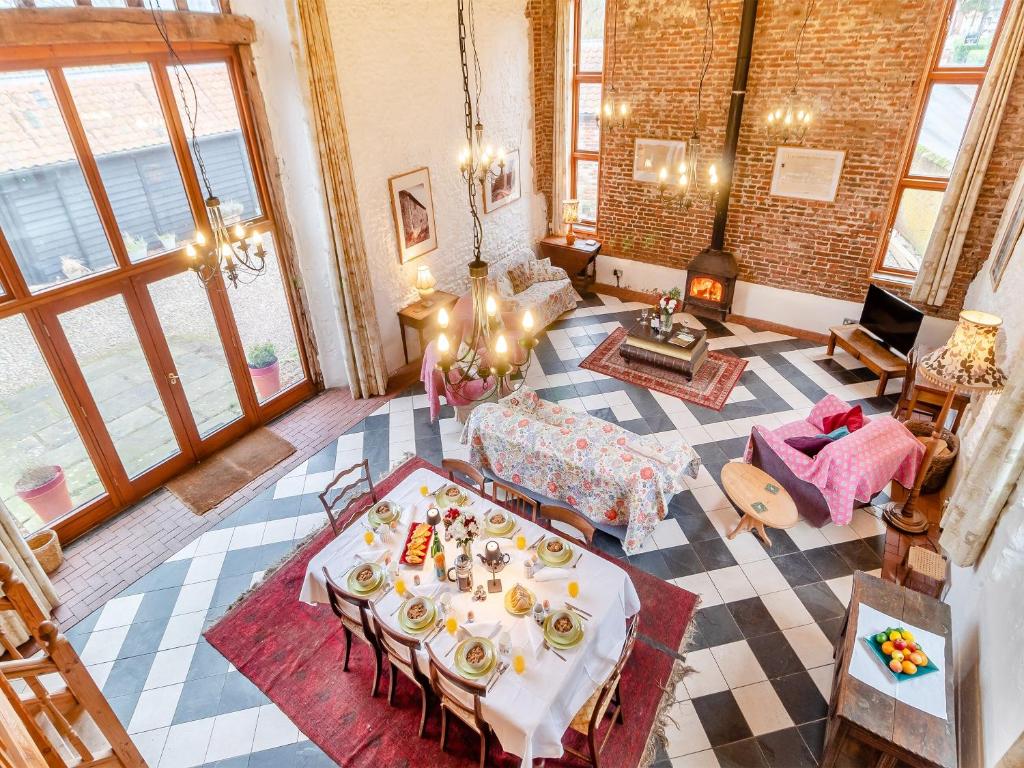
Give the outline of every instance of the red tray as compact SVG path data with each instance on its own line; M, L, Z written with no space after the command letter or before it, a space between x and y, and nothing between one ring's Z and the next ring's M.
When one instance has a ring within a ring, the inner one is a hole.
M416 563L409 562L406 558L409 544L412 539L413 533L419 525L428 525L424 522L414 521L410 523L406 539L403 546L399 562L402 564L412 568L418 568L431 559L430 552L430 547L434 533L431 527L425 541L425 545L422 562Z

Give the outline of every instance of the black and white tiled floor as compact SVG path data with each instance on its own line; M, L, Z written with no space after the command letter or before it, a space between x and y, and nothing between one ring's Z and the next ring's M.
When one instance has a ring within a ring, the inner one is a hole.
M873 413L890 410L891 398L875 398L872 377L849 356L824 359L824 349L781 334L704 320L713 347L745 357L749 365L721 413L578 368L578 362L617 325L631 323L641 306L596 296L553 325L541 340L527 381L542 395L668 442L686 440L704 459L700 475L670 503L670 516L658 526L645 551L629 558L634 565L702 596L685 661L695 670L678 685L660 766L814 766L821 749L832 668L832 641L839 629L855 569L879 571L884 544L884 525L860 510L849 527L817 529L803 522L786 531L771 531L771 550L747 533L730 542L724 536L737 517L717 483L722 465L740 455L752 424L776 425L805 416L814 402L830 392ZM465 457L458 421L446 406L438 423L430 424L425 395L417 389L393 400L278 481L273 488L209 530L67 633L153 768L301 766L333 765L331 761L201 636L233 600L325 520L316 495L339 469L367 457L376 475L410 451L438 465L444 456ZM599 534L601 547L622 557L616 540Z

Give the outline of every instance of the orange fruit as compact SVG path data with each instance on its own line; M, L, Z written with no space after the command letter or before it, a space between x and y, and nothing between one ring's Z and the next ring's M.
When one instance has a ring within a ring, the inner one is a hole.
M887 656L891 656L894 650L893 643L890 641L886 641L881 647L882 653Z
M909 660L915 665L919 667L924 666L926 663L925 657L919 652L915 652L910 654Z
M917 666L913 662L905 659L902 663L902 672L908 675L912 675L916 674L917 670Z

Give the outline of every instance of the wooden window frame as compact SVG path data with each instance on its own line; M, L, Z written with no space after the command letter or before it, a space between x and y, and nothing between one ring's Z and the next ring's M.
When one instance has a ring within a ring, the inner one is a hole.
M148 283L189 268L184 243L170 251L133 263L129 260L93 154L62 70L72 67L130 63L147 64L195 225L209 232L204 192L196 175L185 128L177 107L168 68L175 63L162 43L142 41L97 45L83 43L0 47L0 72L31 69L43 71L49 81L116 262L112 268L31 293L3 231L0 237L0 319L22 314L106 492L52 524L63 542L74 538L126 507L144 497L187 466L300 403L316 391L309 364L309 353L287 285L294 281L288 255L292 239L284 211L274 207L280 196L271 188L264 162L270 137L258 132L258 92L245 68L246 46L189 40L174 43L184 64L224 63L231 82L238 118L261 214L242 223L272 236L304 378L261 404L249 382L242 343L221 274L207 292L243 410L243 417L204 439L177 435L181 451L130 480L120 465L98 409L75 359L63 360L71 351L57 317L63 306L105 295L122 295L137 332L157 332L160 320L139 296ZM169 411L172 404L159 370L174 366L163 341L153 344L140 337L147 357L165 364L152 370L157 390ZM50 15L51 9L0 11L0 19L27 13ZM107 13L108 9L52 9L86 14ZM216 15L173 12L169 15L225 18ZM244 30L248 21L235 19L230 29Z
M910 283L917 277L917 271L894 268L884 265L896 217L905 191L910 189L943 192L948 188L949 177L932 177L914 174L910 171L931 94L935 85L976 85L977 89L968 118L969 122L1003 28L1009 0L1004 1L985 64L977 67L950 67L941 65L941 58L948 34L950 22L956 9L957 0L944 0L943 16L932 41L926 68L916 96L911 128L900 159L900 172L890 197L872 269L872 277L895 282Z
M573 11L573 61L571 149L569 158L570 170L570 196L577 199L577 165L579 161L590 161L598 163L598 175L600 179L600 151L580 150L578 146L578 135L580 96L580 86L587 84L598 84L602 88L599 112L604 98L603 69L606 49L602 49L602 69L598 71L583 71L580 67L582 24L582 0L574 0ZM575 226L579 229L597 231L597 216L592 220L583 219ZM595 209L599 211L600 185L599 183Z

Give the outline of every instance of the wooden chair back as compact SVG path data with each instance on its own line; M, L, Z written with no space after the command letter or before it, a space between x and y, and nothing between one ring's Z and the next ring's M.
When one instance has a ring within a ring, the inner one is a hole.
M448 479L453 482L460 480L466 485L471 487L478 492L481 496L485 496L485 483L486 479L482 473L475 467L467 462L461 460L446 458L442 460L442 468L447 471Z
M481 700L486 694L486 683L467 680L449 669L441 659L437 657L431 647L427 645L431 683L443 707L449 710L461 720L481 734L487 733L487 725L482 712ZM465 702L468 697L472 702L472 707L467 706Z
M338 536L353 520L359 510L358 504L367 492L374 503L378 500L369 467L368 460L364 460L340 471L318 496L324 507L335 535ZM360 471L359 476L340 489L335 490L342 480L355 471ZM364 482L367 487L367 491L355 493Z
M349 592L337 584L330 575L326 567L324 567L325 584L328 594L330 606L345 627L357 634L372 645L377 645L377 636L372 625L369 611L372 601L368 598L363 598Z
M537 514L539 505L536 501L510 486L498 480L493 480L490 498L494 501L512 512L536 522Z
M384 652L393 663L404 668L409 672L419 681L426 682L427 676L421 668L416 651L420 649L421 643L420 639L405 634L393 628L383 620L378 612L375 604L371 603L370 608L377 636Z
M8 661L0 662L0 691L10 702L22 725L49 768L108 766L128 768L144 768L146 763L75 650L51 620L38 621L42 613L32 599L27 587L6 563L0 563L0 587L4 591L3 608L16 611L39 646L39 652L29 658L23 658L15 647ZM44 684L40 679L45 676L59 676L64 685ZM14 692L13 680L21 680L26 688L20 696Z
M545 519L549 521L557 521L569 526L581 534L582 538L567 534L560 529L554 529L553 526L549 526L554 530L579 544L591 545L596 529L591 522L578 513L570 509L553 505L541 505L539 511L542 524Z

